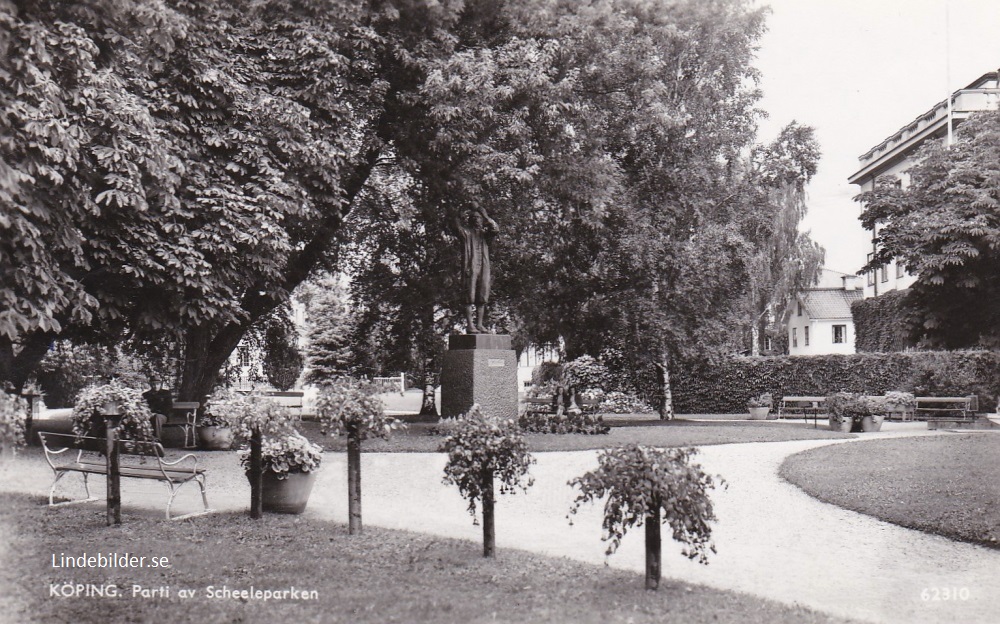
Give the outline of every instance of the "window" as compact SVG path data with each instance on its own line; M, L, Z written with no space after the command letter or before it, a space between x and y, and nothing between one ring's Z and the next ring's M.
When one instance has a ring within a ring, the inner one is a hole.
M896 279L903 278L905 275L905 270L900 260L898 258L896 261Z
M803 307L801 303L802 302L797 302L797 316L802 316L803 311Z
M867 275L867 282L868 286L875 286L875 271L870 271ZM867 253L867 259L869 263L871 262L873 257L873 253Z
M809 327L804 327L804 346L809 346L810 342Z
M797 328L792 327L792 347L798 347L797 334Z
M833 333L833 344L842 344L846 343L846 325L832 325Z
M881 277L881 282L888 282L889 278L888 265L882 265L880 269Z

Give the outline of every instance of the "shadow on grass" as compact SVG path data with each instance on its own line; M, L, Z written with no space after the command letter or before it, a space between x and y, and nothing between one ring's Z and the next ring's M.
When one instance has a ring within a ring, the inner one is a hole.
M668 580L657 593L643 590L642 575L503 549L495 560L482 559L479 544L369 527L362 535L348 536L345 526L295 516L267 515L257 522L240 513L216 514L178 523L127 514L122 527L104 527L103 511L84 506L48 509L34 497L0 493L0 558L0 612L11 622L220 621L263 622L475 622L479 621L604 623L611 622L844 622L821 614L740 594ZM87 568L52 567L60 558L109 553L169 561L169 567Z

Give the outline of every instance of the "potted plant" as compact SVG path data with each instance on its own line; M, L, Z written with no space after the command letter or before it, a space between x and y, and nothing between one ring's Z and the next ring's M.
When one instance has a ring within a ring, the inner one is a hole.
M233 425L235 439L249 444L240 451L239 456L251 485L251 497L250 516L255 519L261 518L264 510L282 513L301 513L305 507L319 461L313 457L321 451L312 445L290 426L294 417L287 408L264 396L258 395L245 395L230 391L221 391L211 398L211 413Z
M301 514L305 509L322 459L322 449L295 430L274 438L266 438L262 445L261 455L263 474L262 504L263 510L275 513ZM251 454L249 448L239 451L241 464L249 479L251 470Z
M747 404L751 420L763 420L768 419L772 405L772 395L769 393L765 393L750 399Z
M230 450L232 446L234 435L230 421L223 416L207 411L198 419L196 430L198 448L205 450Z
M102 437L106 435L105 415L115 413L120 417L118 432L119 439L138 440L153 440L152 413L140 390L128 387L116 379L108 383L91 385L80 391L72 412L73 431L78 436Z
M20 397L0 391L0 459L12 459L15 454L15 449L25 444L25 420L28 413L28 406L26 401Z
M915 412L916 404L915 396L909 392L891 391L886 393L883 400L885 404L887 416L893 414L900 414L900 420L906 421L912 419Z
M883 398L866 396L857 393L839 392L827 397L826 404L829 415L829 426L831 430L847 432L870 432L879 431L884 420L887 409Z

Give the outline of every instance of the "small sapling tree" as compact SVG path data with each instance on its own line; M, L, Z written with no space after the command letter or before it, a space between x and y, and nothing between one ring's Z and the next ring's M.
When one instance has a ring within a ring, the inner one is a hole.
M361 442L374 437L387 439L392 430L402 425L398 420L385 415L383 404L377 395L378 389L372 384L359 382L346 378L320 386L316 404L316 414L320 421L322 433L347 434L349 514L349 534L359 534L362 530L361 491Z
M661 574L661 548L660 525L666 522L673 529L673 539L686 545L684 555L707 565L707 551L715 552L709 522L717 520L707 491L715 488L715 480L689 459L698 451L690 448L656 449L632 444L625 447L603 451L599 457L599 468L568 482L581 490L570 511L570 515L576 514L582 504L606 498L602 540L611 542L606 552L608 556L615 553L629 527L645 525L646 551L646 589L657 590Z
M287 408L264 396L254 395L246 396L232 391L223 391L211 397L211 413L234 424L234 434L240 441L249 442L249 466L248 475L251 487L251 500L250 517L259 520L263 515L263 497L262 493L263 463L262 454L263 442L266 437L279 437L293 433L292 422L293 416Z
M469 511L475 520L477 501L482 501L484 548L484 557L495 557L494 490L494 479L500 480L500 494L515 493L518 488L524 491L533 484L533 479L527 475L529 466L535 461L528 451L526 443L515 420L511 419L502 420L490 418L483 415L478 405L474 405L466 415L460 416L450 435L443 441L440 451L448 453L444 482L457 485L462 496L469 501Z

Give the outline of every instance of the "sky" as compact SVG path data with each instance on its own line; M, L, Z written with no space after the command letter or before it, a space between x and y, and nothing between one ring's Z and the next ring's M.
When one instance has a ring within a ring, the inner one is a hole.
M810 211L802 225L826 250L826 268L854 274L864 263L872 243L858 221L861 206L852 200L859 188L846 181L858 168L858 157L945 98L949 92L965 87L983 74L1000 69L1000 0L765 0L760 3L771 7L767 32L761 39L756 66L762 73L761 87L764 95L760 105L770 116L760 124L760 139L765 142L774 139L781 127L793 120L814 127L822 153L818 171L808 189Z

